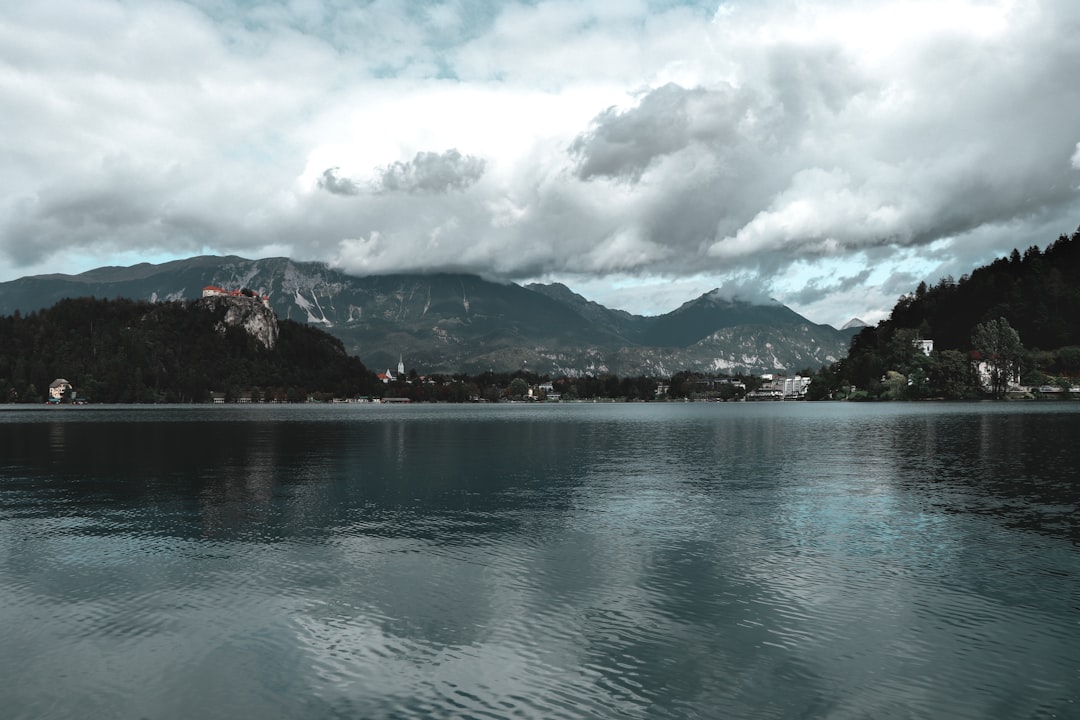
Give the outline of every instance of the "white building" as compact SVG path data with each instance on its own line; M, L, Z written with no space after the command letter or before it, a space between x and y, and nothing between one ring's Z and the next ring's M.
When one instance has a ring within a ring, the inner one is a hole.
M925 339L915 339L912 344L916 348L928 356L933 352L934 342L933 340Z
M992 374L993 368L988 362L980 360L973 363L977 380L981 389L990 393L993 389ZM1018 365L1006 370L1006 388L1019 386L1020 382L1020 370Z
M805 399L807 390L813 379L797 375L793 377L774 376L773 380L765 383L757 390L747 394L746 399L751 400L796 400Z
M811 382L811 378L796 375L796 376L783 378L782 392L784 399L797 399L805 397L808 388Z

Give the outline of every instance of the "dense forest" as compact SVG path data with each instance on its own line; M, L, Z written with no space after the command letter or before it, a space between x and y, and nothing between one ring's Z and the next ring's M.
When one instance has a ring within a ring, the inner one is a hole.
M96 402L208 402L215 391L233 399L242 395L258 400L302 401L313 395L350 397L373 392L381 383L357 358L348 356L339 340L318 329L288 320L278 321L279 335L274 350L267 350L240 326L218 329L224 310L213 311L196 301L155 303L84 298L63 300L50 308L29 314L0 317L0 402L43 402L51 381L61 377L71 381L77 397Z
M922 282L913 293L900 297L888 318L874 327L865 328L854 338L847 358L820 372L815 378L812 397L847 397L853 386L859 397L887 399L954 398L978 397L988 392L973 375L973 361L984 360L1001 368L990 391L1002 391L1006 375L1018 374L1022 383L1037 386L1052 382L1066 387L1080 375L1080 283L1080 228L1071 236L1062 235L1043 251L1034 246L998 259L956 280L947 276L931 287ZM926 354L917 345L917 340L933 340L933 352Z

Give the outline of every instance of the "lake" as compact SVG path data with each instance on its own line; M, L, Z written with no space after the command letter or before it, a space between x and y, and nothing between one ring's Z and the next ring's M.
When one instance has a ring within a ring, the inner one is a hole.
M363 405L20 408L0 405L0 705L4 718L911 718L1080 718L1080 402L1018 404L865 404L833 403L402 406Z

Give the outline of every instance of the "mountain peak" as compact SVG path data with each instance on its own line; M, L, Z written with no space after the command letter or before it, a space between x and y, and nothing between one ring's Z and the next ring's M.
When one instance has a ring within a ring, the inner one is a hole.
M842 326L841 330L846 330L860 328L864 327L868 327L869 325L857 317L854 317Z
M699 310L713 308L725 310L757 308L783 308L783 304L773 298L757 297L728 289L720 288L715 288L693 299L685 302L669 314L685 312L692 309Z

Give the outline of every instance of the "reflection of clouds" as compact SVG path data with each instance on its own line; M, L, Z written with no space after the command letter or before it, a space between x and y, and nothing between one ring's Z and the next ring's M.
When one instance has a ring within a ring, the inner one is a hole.
M972 487L1004 471L1002 425L1001 416L963 412L959 418L921 407L897 410L889 407L865 411L867 415L832 428L831 448L847 445L850 452L823 458L808 446L802 456L801 485L779 494L774 523L762 523L755 539L764 552L745 568L767 593L763 601L775 608L776 634L791 651L805 657L822 676L844 684L849 693L835 710L857 715L869 708L900 709L922 715L993 716L1000 692L1025 696L1024 704L1037 701L1024 679L1001 683L1002 656L1022 657L1054 686L1066 681L1053 657L1065 657L1067 643L1044 625L1060 622L1016 612L1017 606L1034 602L1027 588L1006 590L988 577L998 569L1031 567L1030 549L1017 552L1016 540L974 514ZM986 677L998 678L988 687Z
M551 665L528 651L527 636L508 643L495 639L474 645L458 646L431 645L422 638L411 638L390 634L374 619L350 618L298 619L300 643L311 656L314 675L313 691L330 705L360 717L386 717L397 713L409 716L442 716L451 706L459 716L530 717L581 717L581 708L603 707L601 694L590 687L594 674L573 665Z
M595 685L600 673L583 662L580 623L565 596L551 591L546 559L550 552L557 556L548 569L564 568L570 548L552 548L509 539L494 553L482 546L448 548L435 543L406 539L349 536L336 539L329 548L354 572L344 574L349 579L295 619L298 643L311 658L316 692L334 706L362 716L386 716L391 713L430 714L453 705L464 715L489 713L527 717L581 717L581 708L612 708L607 692Z
M724 410L714 421L647 427L625 438L629 462L593 469L577 492L576 528L587 537L576 544L587 559L593 583L582 599L591 609L581 634L587 650L586 665L602 669L609 693L643 707L683 703L691 712L751 715L785 711L783 700L762 694L761 689L777 683L782 673L798 673L803 684L815 685L805 659L782 651L783 605L774 601L770 577L762 577L757 563L765 559L769 531L759 510L745 507L747 496L759 494L762 481L747 474L754 462L785 464L782 453L793 449L776 417L734 423ZM616 445L609 453L617 457L623 449ZM765 483L777 484L776 475Z
M882 695L875 701L876 673L893 669L901 676L903 661L895 650L903 641L921 600L909 577L911 563L931 552L937 565L946 560L931 532L934 520L903 496L895 483L902 468L890 451L897 423L849 416L840 419L818 418L813 424L814 432L791 432L782 449L792 461L784 467L786 482L748 531L754 548L742 570L761 588L759 602L770 607L768 632L772 643L804 659L825 681L842 679L859 701L848 709L886 706L897 699ZM875 667L864 664L872 657Z
M964 512L948 514L935 502L937 473L944 469L967 476L980 461L970 458L956 468L941 468L942 457L963 461L941 441L943 433L960 445L979 438L908 409L786 405L766 408L715 409L712 421L654 427L651 433L621 426L601 452L610 462L594 464L575 493L575 527L587 536L578 543L594 585L582 597L602 600L604 611L582 629L590 667L619 667L624 679L654 692L679 688L672 696L698 699L703 707L747 714L795 710L763 689L790 683L798 709L852 715L915 708L927 716L948 708L960 717L989 714L1001 689L999 658L1016 651L1061 685L1061 666L1045 657L1068 657L1068 644L1025 614L1017 618L1014 597L1003 596L984 575L992 565L1030 567L1031 558L1010 551L1011 541ZM693 658L701 662L680 666L680 673L656 672L658 657ZM990 675L1000 684L974 701L955 688L975 688ZM837 701L828 687L845 687L845 696ZM1032 695L1025 687L1010 687L1006 693ZM980 447L1002 447L999 438Z
M1012 475L1018 461L1038 486L1053 481L1034 436L1067 454L1072 423L1051 413L1005 419L968 409L951 414L921 406L788 405L767 406L587 407L473 410L405 409L351 416L327 409L319 421L265 426L224 436L221 426L199 429L197 450L176 451L174 433L140 435L147 449L94 487L74 518L62 516L84 479L40 492L5 486L0 543L0 645L1 705L17 716L66 672L64 701L96 715L190 717L208 703L225 714L266 717L397 716L637 717L952 716L1032 715L1069 694L1076 664L1072 571L1077 559L1060 538L1018 531L985 509L1031 489ZM71 426L66 443L82 458L82 432ZM44 450L49 432L43 424L33 443Z
M5 717L140 717L171 718L256 716L270 719L302 716L303 667L286 629L296 598L267 587L266 578L279 577L288 555L262 544L194 541L147 532L135 533L105 523L97 512L93 518L64 518L62 522L29 518L4 526L17 532L0 535L0 673L5 679L0 695ZM296 692L266 691L280 673ZM18 554L26 563L16 568L5 560Z

